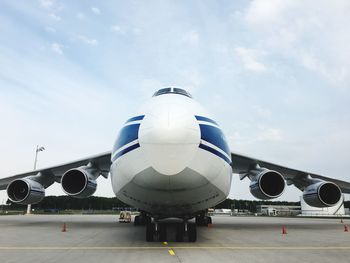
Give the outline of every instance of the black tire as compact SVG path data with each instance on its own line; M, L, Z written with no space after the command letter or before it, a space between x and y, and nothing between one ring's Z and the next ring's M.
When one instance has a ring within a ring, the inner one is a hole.
M165 224L161 224L157 225L159 226L159 241L162 242L168 241L167 240L167 225Z
M197 238L197 235L196 224L188 224L187 227L187 231L189 242L196 242Z
M135 216L134 220L134 224L135 226L140 225L140 216Z
M145 226L146 224L146 217L144 216L139 216L139 219L138 224L142 226Z
M147 223L146 226L146 241L149 242L153 242L154 240L154 224L150 223Z
M145 218L144 216L145 225L152 223L152 218L148 216L146 216Z
M195 223L197 226L201 226L202 224L202 217L198 215L195 217Z
M203 226L207 227L209 222L209 220L207 216L206 216L204 217L203 218L203 222L202 226Z
M176 230L176 242L183 242L185 233L185 225L182 223L178 224L177 223Z
M212 224L212 219L209 215L208 218L208 224Z

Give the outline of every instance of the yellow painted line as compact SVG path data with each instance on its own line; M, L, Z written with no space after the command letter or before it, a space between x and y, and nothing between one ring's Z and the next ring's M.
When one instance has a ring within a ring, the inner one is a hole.
M170 255L174 256L175 254L175 253L173 249L169 249L168 251Z
M194 250L199 249L199 250L203 249L224 250L224 249L231 250L349 250L350 253L350 246L342 246L338 247L334 246L293 246L295 247L285 246L173 246L173 248L168 251L175 249L187 249ZM140 246L136 247L120 246L102 246L98 247L90 246L78 246L74 247L60 246L14 246L1 246L0 250L37 250L155 250L168 249L168 247L160 246Z

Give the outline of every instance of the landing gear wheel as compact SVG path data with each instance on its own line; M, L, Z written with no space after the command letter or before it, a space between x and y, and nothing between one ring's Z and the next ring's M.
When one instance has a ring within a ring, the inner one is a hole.
M198 226L202 226L203 224L203 217L198 215L195 217L195 224Z
M134 220L134 224L135 226L140 225L140 216L135 216Z
M179 242L183 242L185 233L185 226L182 222L181 224L177 224L176 229L176 241Z
M155 231L154 228L154 224L150 222L147 222L146 227L146 241L149 242L153 242L154 240L154 235Z
M144 217L145 225L152 223L152 218L148 216L146 216Z
M167 225L165 224L161 224L157 225L159 226L159 241L162 242L168 241L167 240Z
M197 226L209 226L207 225L212 224L212 218L209 216L203 216L197 215L195 221Z
M197 238L196 224L188 224L187 226L187 230L188 238L189 242L195 242Z
M212 224L212 219L209 215L207 218L208 218L207 222L208 220L208 224Z
M139 214L141 215L135 216L134 221L134 225L137 226L142 226L146 225L146 223L147 217L145 215Z

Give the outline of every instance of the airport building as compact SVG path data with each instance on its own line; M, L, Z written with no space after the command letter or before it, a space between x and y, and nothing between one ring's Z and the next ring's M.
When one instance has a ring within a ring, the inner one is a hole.
M258 205L257 208L257 213L262 215L271 216L295 216L300 214L301 212L301 206L297 206L277 205Z
M304 200L301 195L300 200L301 206L294 206L262 205L257 205L257 213L262 215L271 216L304 216L311 217L309 216L322 217L328 217L341 216L339 217L349 216L349 209L344 209L344 194L339 201L335 206L327 207L322 208L309 206Z
M345 210L344 205L344 195L342 195L342 197L336 205L331 207L326 207L322 208L309 206L304 200L302 196L300 197L301 207L301 216L326 216L324 217L331 216L343 216L347 214L348 210L349 209Z

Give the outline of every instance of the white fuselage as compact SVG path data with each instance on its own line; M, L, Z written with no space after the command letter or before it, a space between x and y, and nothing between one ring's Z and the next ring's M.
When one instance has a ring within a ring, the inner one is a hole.
M190 217L201 211L213 206L227 198L231 185L232 173L230 152L222 132L218 126L201 106L191 98L177 94L165 94L154 97L133 117L126 122L120 132L112 152L112 164L110 170L113 190L118 198L124 202L158 217Z

